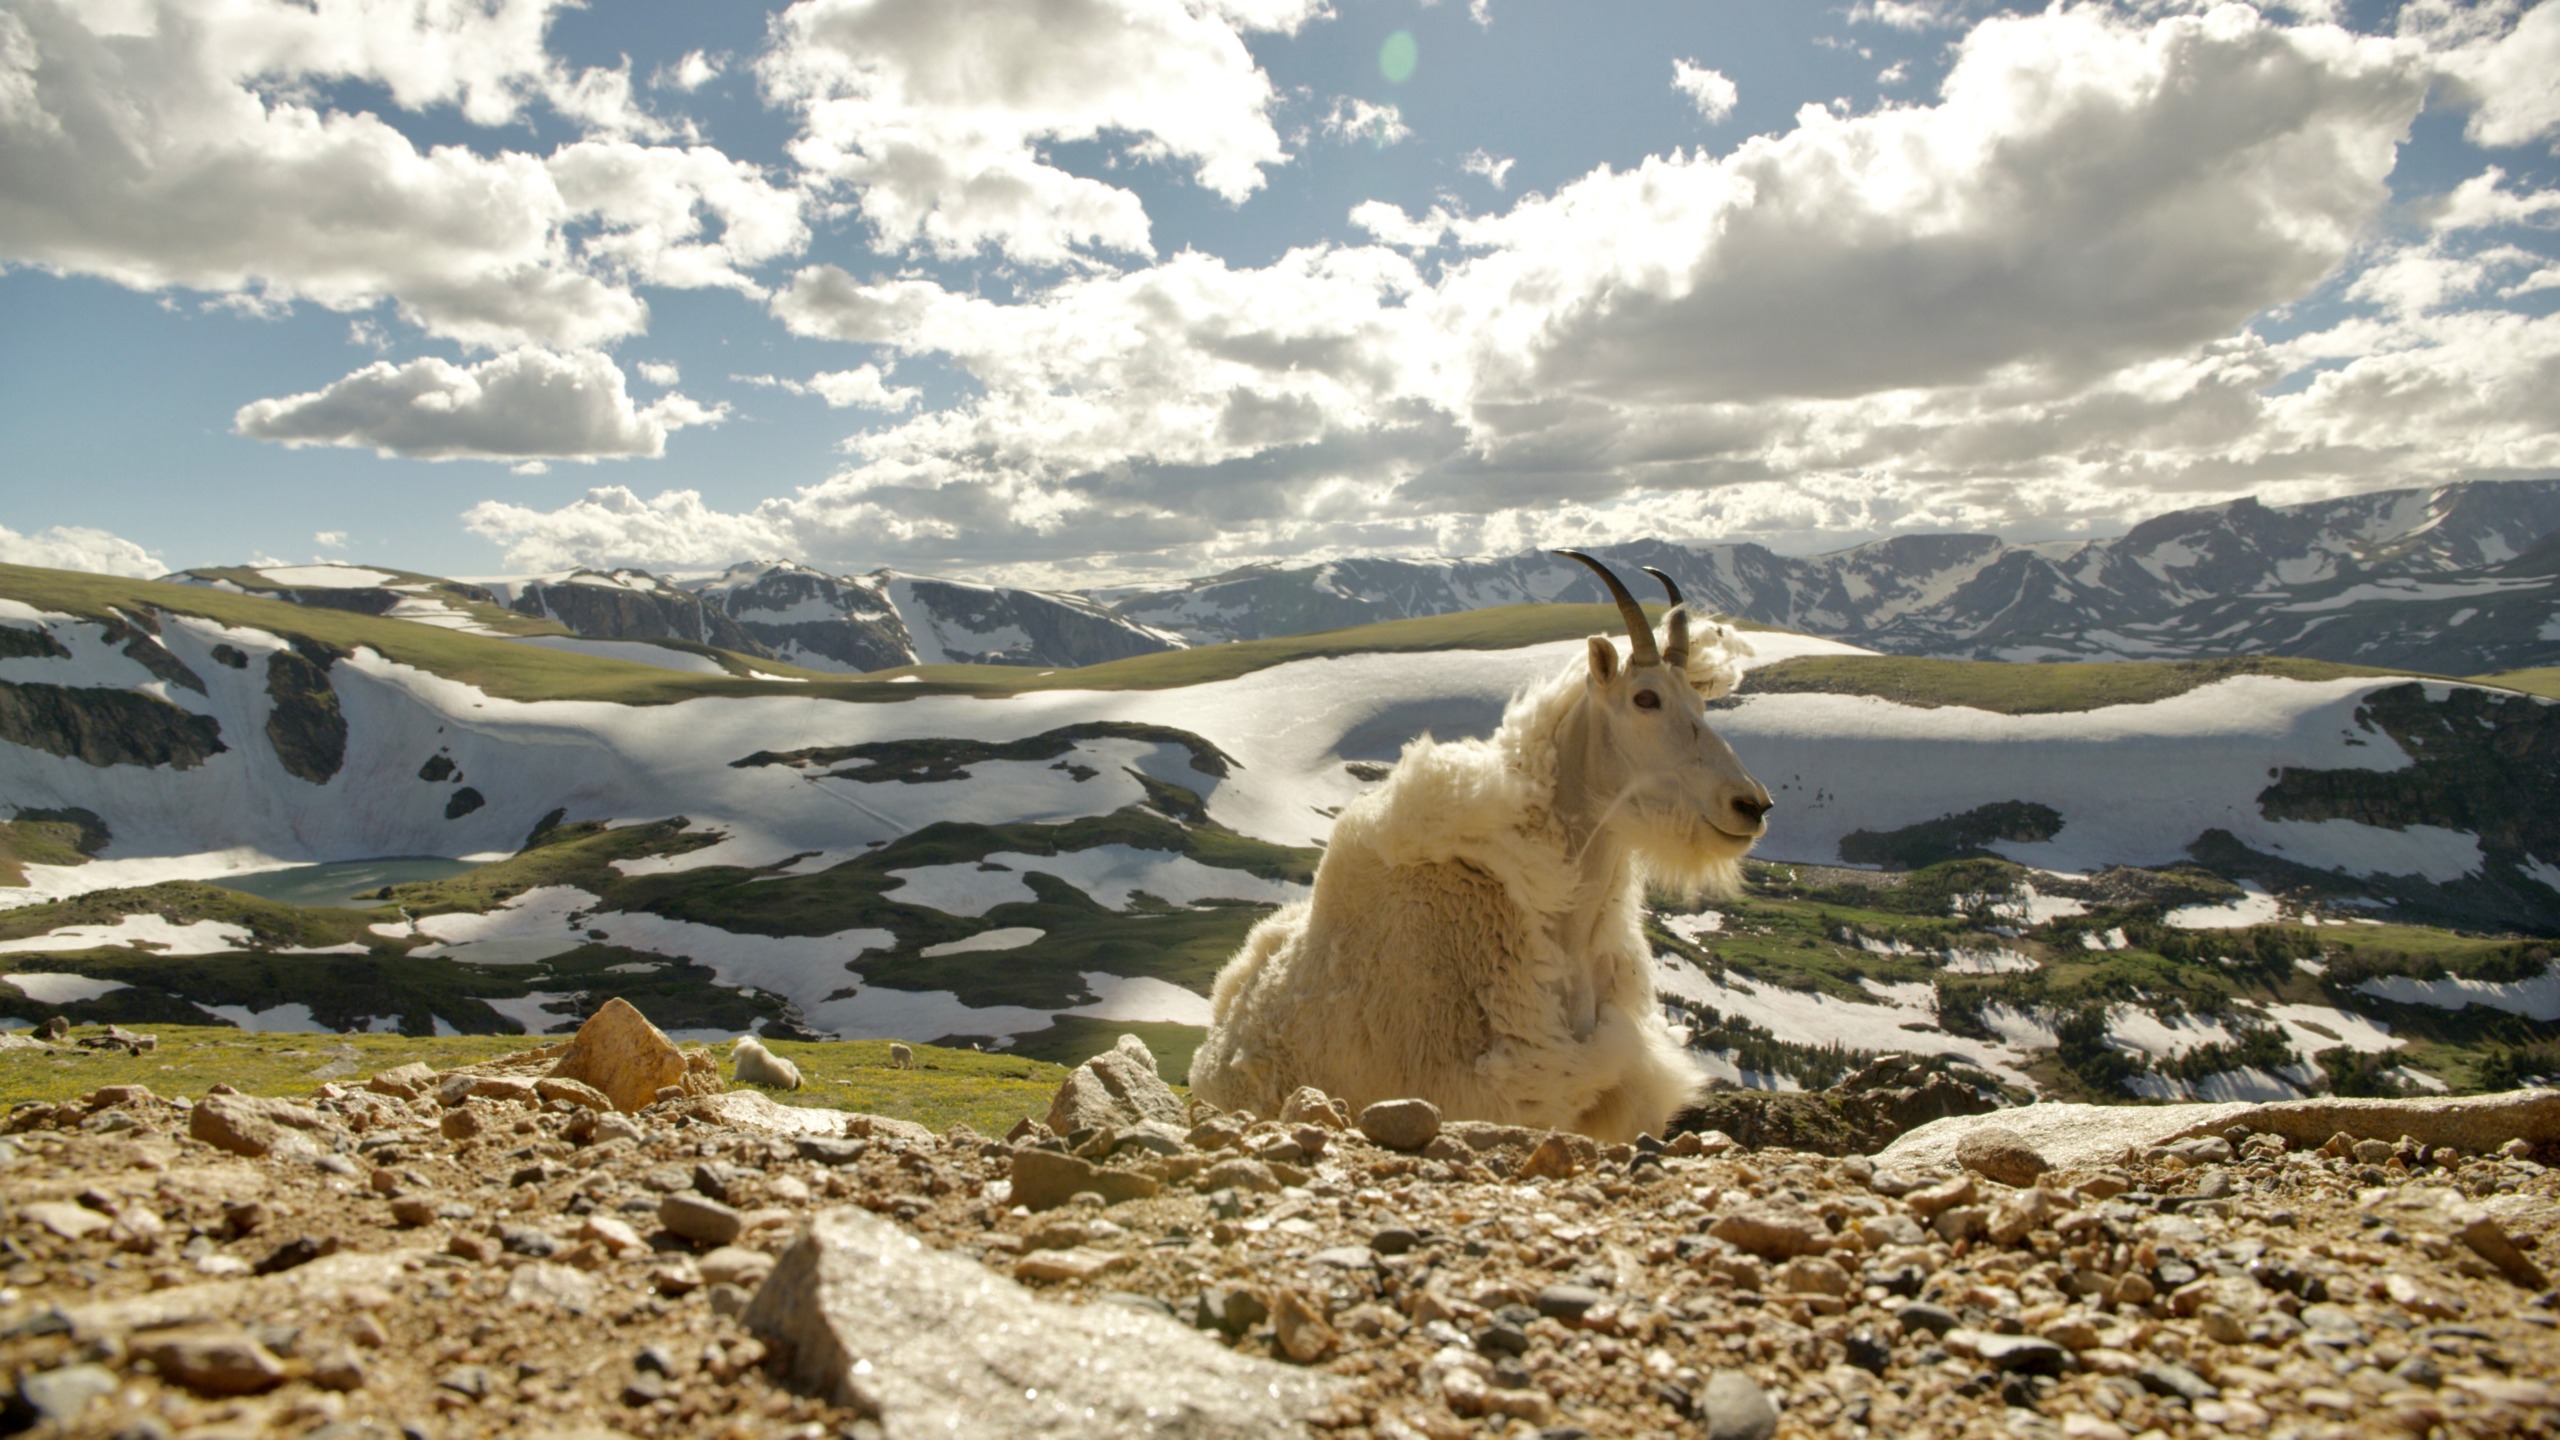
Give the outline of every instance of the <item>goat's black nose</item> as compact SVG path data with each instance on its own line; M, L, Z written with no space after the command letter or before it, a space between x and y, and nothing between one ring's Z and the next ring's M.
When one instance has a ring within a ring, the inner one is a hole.
M1733 808L1747 819L1755 823L1759 823L1773 806L1773 801L1766 798L1745 797L1735 797L1731 802Z

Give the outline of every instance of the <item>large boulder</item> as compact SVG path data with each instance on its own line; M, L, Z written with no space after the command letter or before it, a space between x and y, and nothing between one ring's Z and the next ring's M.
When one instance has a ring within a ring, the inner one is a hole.
M789 1358L789 1378L796 1386L876 1416L888 1434L1007 1440L1019 1436L1179 1436L1189 1440L1302 1435L1307 1414L1329 1397L1330 1380L1235 1352L1162 1315L1117 1305L1062 1306L970 1260L929 1248L912 1234L859 1208L821 1212L783 1254L745 1312L750 1329Z
M662 1089L674 1088L686 1094L718 1093L721 1087L716 1068L691 1065L687 1054L628 1002L618 997L609 1000L580 1027L567 1050L550 1072L553 1077L579 1082L600 1092L623 1112L639 1111L656 1101Z
M1123 1034L1113 1050L1092 1057L1077 1068L1059 1088L1046 1121L1051 1131L1062 1136L1089 1129L1120 1128L1155 1119L1179 1126L1186 1123L1185 1107L1159 1074L1154 1056L1137 1036Z
M2406 1134L2429 1148L2444 1146L2477 1154L2514 1138L2538 1145L2560 1144L2560 1091L2536 1090L2470 1097L2397 1099L2316 1099L2271 1103L2219 1102L2137 1106L2044 1103L2002 1110L1995 1115L1947 1117L1910 1131L1881 1152L1877 1159L1906 1169L1954 1163L1964 1138L1985 1126L2011 1131L2052 1166L2068 1168L2111 1163L2128 1147L2140 1149L2220 1133L2234 1125L2283 1136L2294 1145L2317 1145L2342 1132L2352 1139L2395 1141Z

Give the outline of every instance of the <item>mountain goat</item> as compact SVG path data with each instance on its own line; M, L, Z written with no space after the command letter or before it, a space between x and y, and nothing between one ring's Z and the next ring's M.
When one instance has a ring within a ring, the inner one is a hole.
M796 1064L774 1053L753 1037L742 1036L733 1043L734 1077L738 1083L796 1091L802 1087L802 1078Z
M1338 816L1309 897L1262 920L1215 980L1212 1025L1188 1074L1193 1092L1218 1105L1275 1115L1296 1086L1314 1085L1358 1108L1381 1099L1421 1096L1450 1116L1565 1129L1613 1142L1660 1130L1704 1079L1661 1015L1641 923L1645 887L1730 893L1739 886L1739 861L1763 832L1771 797L1705 723L1703 702L1733 688L1746 647L1719 625L1693 650L1688 610L1675 602L1660 645L1623 583L1589 555L1559 551L1601 575L1627 625L1628 656L1607 636L1591 636L1584 661L1512 698L1497 732L1485 741L1413 741L1385 781Z

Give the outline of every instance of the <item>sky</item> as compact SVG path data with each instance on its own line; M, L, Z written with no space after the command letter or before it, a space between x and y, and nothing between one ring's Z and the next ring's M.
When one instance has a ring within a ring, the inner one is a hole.
M0 560L151 576L187 566L329 559L465 577L618 565L689 571L759 558L1070 587L1135 584L1349 554L1481 554L1628 539L1751 540L1799 554L1901 532L1967 530L2029 540L2115 534L2150 514L2252 494L2274 503L2448 480L2560 475L2560 0L2269 4L1696 0L808 0L782 7L627 0L0 0Z

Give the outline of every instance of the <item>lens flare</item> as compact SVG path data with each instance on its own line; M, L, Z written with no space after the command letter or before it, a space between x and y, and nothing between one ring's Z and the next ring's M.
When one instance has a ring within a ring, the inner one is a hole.
M1416 68L1418 53L1416 41L1409 31L1399 30L1390 35L1383 44L1379 53L1379 66L1382 76L1391 83L1401 84L1411 77Z

